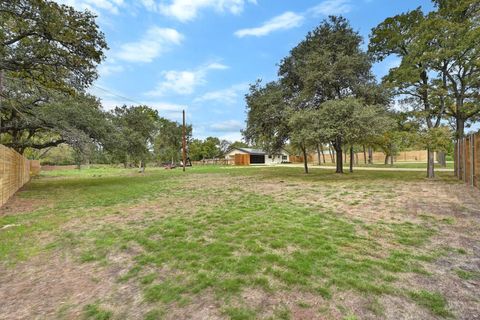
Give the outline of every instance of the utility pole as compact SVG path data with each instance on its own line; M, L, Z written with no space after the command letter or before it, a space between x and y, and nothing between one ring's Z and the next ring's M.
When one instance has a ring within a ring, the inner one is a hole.
M186 165L186 133L185 114L185 110L182 111L183 116L183 120L182 135L182 158L183 170L185 173Z

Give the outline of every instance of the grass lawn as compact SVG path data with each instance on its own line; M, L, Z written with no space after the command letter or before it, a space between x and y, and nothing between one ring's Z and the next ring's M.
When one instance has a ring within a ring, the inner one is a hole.
M364 164L363 160L360 160L359 163L354 165L354 167L359 167L382 168L397 168L420 169L427 169L427 162L396 162L392 165L388 164L386 165L382 163ZM436 169L454 169L454 162L447 162L445 168L442 167L436 163L435 166ZM322 166L335 166L335 163L322 163ZM349 167L349 163L345 163L345 167Z
M148 168L144 175L132 170L103 167L83 170L50 171L33 180L0 210L0 319L28 318L91 319L442 319L446 318L473 319L480 309L480 272L478 262L480 251L480 194L455 180L450 173L440 173L435 181L426 181L423 172L360 171L352 174L337 175L327 170L315 170L309 175L302 174L302 168L255 168L213 167L189 168L187 172Z

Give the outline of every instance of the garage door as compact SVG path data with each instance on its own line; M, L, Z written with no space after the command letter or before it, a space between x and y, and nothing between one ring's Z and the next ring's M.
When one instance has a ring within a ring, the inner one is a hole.
M265 155L250 155L250 163L253 164L265 164Z

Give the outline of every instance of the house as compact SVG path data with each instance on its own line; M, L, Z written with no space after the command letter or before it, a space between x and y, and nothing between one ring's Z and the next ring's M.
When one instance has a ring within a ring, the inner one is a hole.
M278 164L282 163L289 162L289 153L282 149L278 154L270 155L264 151L259 149L245 148L240 148L234 147L225 155L225 159L231 163L237 165L263 164L268 165Z

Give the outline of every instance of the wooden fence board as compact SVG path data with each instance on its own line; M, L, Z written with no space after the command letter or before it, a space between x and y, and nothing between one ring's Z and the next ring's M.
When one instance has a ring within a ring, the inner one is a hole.
M235 154L235 165L238 166L246 166L250 165L250 155L248 154Z
M480 183L480 138L479 134L472 134L456 141L455 148L454 158L455 162L455 173L458 178L459 179L464 181L468 184L473 186L478 187Z
M10 197L26 183L30 180L30 161L15 151L0 144L0 185L1 193L0 206L7 202ZM38 162L38 171L40 168Z

